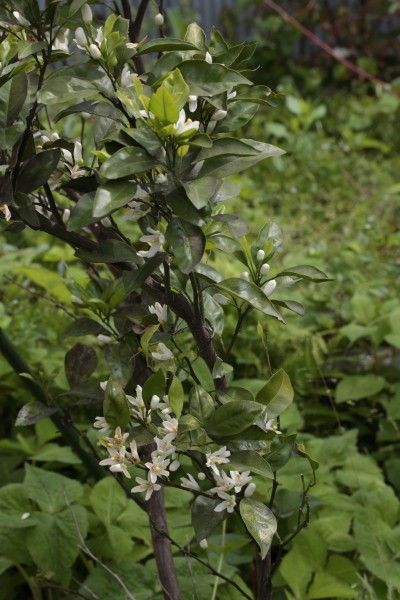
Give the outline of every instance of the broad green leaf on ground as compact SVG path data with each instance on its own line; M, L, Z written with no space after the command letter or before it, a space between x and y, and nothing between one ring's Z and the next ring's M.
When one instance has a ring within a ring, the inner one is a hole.
M386 381L382 376L370 374L364 375L348 375L342 378L336 388L335 394L336 400L338 403L372 397L382 391L386 385Z
M70 504L81 498L84 491L80 482L66 477L57 473L44 470L27 464L24 484L28 497L37 503L42 510L50 513L54 513L63 509Z

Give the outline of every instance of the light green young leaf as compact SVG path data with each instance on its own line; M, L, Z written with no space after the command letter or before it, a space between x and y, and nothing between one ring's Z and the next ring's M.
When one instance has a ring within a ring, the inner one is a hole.
M173 124L178 120L179 114L179 107L172 93L168 90L166 86L162 85L157 90L150 98L149 107L149 111L153 113L162 123Z
M185 396L182 384L178 377L174 376L173 378L168 392L169 404L177 418L181 417L184 401Z
M265 385L258 393L256 397L256 401L267 406L267 417L273 419L280 415L293 401L294 393L289 377L283 369L280 369L274 373Z

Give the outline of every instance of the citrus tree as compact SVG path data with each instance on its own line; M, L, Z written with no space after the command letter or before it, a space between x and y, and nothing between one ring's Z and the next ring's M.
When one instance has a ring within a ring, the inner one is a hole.
M135 10L127 2L96 24L96 7L80 0L47 2L44 10L33 0L2 2L0 22L2 40L0 52L1 186L0 209L12 232L28 228L46 233L70 245L85 268L90 282L84 285L66 274L75 307L75 319L65 335L87 337L67 351L64 362L71 395L85 396L84 380L95 377L98 353L108 367L108 379L97 383L104 400L91 426L92 408L88 409L85 435L74 424L74 404L64 402L34 379L29 383L37 399L23 407L17 424L31 424L48 415L85 463L90 479L100 479L110 472L130 499L147 514L163 597L176 600L182 597L173 559L182 553L205 565L218 577L228 579L207 558L207 539L216 527L242 527L253 540L255 570L254 593L257 599L271 598L271 578L290 541L308 522L307 492L315 479L303 480L296 519L280 530L280 510L276 498L280 469L292 456L301 457L315 470L316 465L292 436L281 431L280 417L293 401L293 387L283 369L274 372L261 389L237 384L231 357L243 322L252 310L283 323L283 311L304 312L301 305L284 297L285 285L305 279L323 282L325 275L314 267L299 265L280 273L272 266L282 238L274 223L262 226L256 238L246 235L246 225L239 216L225 211L225 204L239 193L230 176L284 151L265 142L240 138L236 132L255 115L260 104L268 103L269 88L252 84L246 65L254 50L254 43L228 44L215 29L208 40L198 24L189 24L184 39L165 37L164 15L160 11L150 23L156 38L141 33L148 2L142 1ZM164 488L191 491L192 542L183 548L169 535L164 500ZM244 265L240 277L227 277L215 267L235 259ZM19 373L25 369L2 335L0 348ZM75 516L72 523L77 547L84 537ZM236 581L227 579L238 596L251 597ZM261 352L267 346L262 324L257 329ZM225 329L225 317L236 320L230 336Z

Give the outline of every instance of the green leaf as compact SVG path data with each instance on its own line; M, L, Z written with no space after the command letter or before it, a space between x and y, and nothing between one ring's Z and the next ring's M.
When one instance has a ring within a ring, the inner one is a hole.
M178 218L173 218L168 225L166 233L166 239L173 254L179 268L183 273L188 274L192 272L197 264L201 261L205 247L205 237L200 227Z
M153 52L167 52L178 51L193 50L197 50L196 46L188 42L179 39L169 38L157 38L139 45L137 49L137 54L143 54Z
M57 514L33 513L38 522L36 526L28 530L26 540L28 549L36 565L45 572L54 574L57 581L63 582L68 580L68 569L72 566L80 551L80 536L85 539L87 531L87 513L83 506L74 505Z
M61 152L59 148L41 152L30 157L22 163L18 176L17 185L17 190L21 192L30 193L47 182L49 178L56 168L59 160Z
M255 451L235 451L231 453L230 460L230 466L235 469L245 470L249 470L264 477L271 478L273 477L273 473L271 467L268 462Z
M24 513L31 513L32 507L23 484L17 483L11 483L0 488L0 528L27 528L35 525L36 520L33 516L23 519L21 518Z
M165 380L164 375L161 369L151 375L146 381L143 386L143 398L146 403L150 403L150 401L153 395L157 395L161 397L165 394Z
M363 398L367 398L372 397L382 391L386 385L386 380L381 376L370 374L365 375L349 375L344 377L337 386L335 392L335 396L336 402L340 403L352 400L359 400Z
M184 182L183 186L190 200L197 209L200 209L207 205L210 200L217 192L221 184L221 183L218 179L210 177L206 177L201 179L196 179L192 181Z
M285 465L291 457L296 439L296 434L287 436L281 435L275 436L271 444L271 451L266 455L266 459L270 465L273 471L275 471L279 469Z
M267 417L272 419L280 415L293 401L294 393L289 377L283 369L280 369L274 373L262 389L258 393L256 397L256 401L267 406Z
M210 418L206 421L205 426L208 434L215 437L225 437L237 434L242 432L253 424L256 419L263 413L264 407L255 402L239 400L230 402L218 407Z
M254 283L246 281L240 278L233 278L222 281L218 286L222 292L227 292L234 296L247 302L252 306L267 315L275 318L284 323L283 316L279 312L265 295Z
M205 390L210 391L214 390L215 385L211 371L202 357L198 356L196 359L191 362L192 368L195 374L201 385Z
M190 88L191 93L200 96L215 96L224 92L229 91L238 84L244 84L251 85L251 82L239 73L224 66L216 63L210 64L203 60L190 60L180 63L179 68L183 77Z
M324 572L316 572L308 592L307 597L311 600L321 599L338 598L343 599L350 598L358 598L359 596L358 592L347 583L338 579L334 576Z
M206 159L198 175L199 178L210 176L223 178L242 171L256 164L260 161L270 157L283 155L285 151L275 146L252 140L235 140L235 143L228 143L224 146L230 147L232 152L235 147L242 152L245 152L245 143L249 146L247 154L237 154L236 152L231 154L220 154L217 150L223 151L224 144L218 143L217 146L216 155ZM212 149L202 151L202 153L212 153Z
M63 333L63 337L74 336L96 335L101 334L109 335L110 332L102 325L96 321L88 317L82 317L73 322L71 325L69 325Z
M200 423L205 423L213 414L215 409L214 402L212 398L202 387L195 385L192 389L190 393L189 402L189 410L190 414L197 418Z
M162 87L164 88L169 92L173 99L175 105L177 106L178 110L182 109L186 102L187 102L190 91L189 87L186 83L179 69L175 69L163 80ZM174 122L178 119L174 119L176 120L170 122Z
M171 383L168 393L169 403L175 415L179 418L182 412L184 401L185 396L182 384L178 377L174 376Z
M198 48L204 51L206 48L206 38L205 33L201 27L195 22L189 24L186 30L185 37L184 36L185 41L191 43Z
M77 481L70 479L59 474L43 470L39 468L27 464L24 482L25 488L28 496L37 503L42 510L50 513L54 513L63 509L69 504L81 498L83 491L82 485Z
M103 413L106 420L113 428L120 426L123 430L127 426L130 420L130 416L128 402L120 381L114 378L110 378L106 386L105 395L103 406Z
M15 423L15 425L19 427L32 425L54 413L58 410L54 407L49 407L38 401L31 401L22 407L18 413Z
M22 71L12 78L10 87L6 118L6 125L11 126L18 117L26 99L28 86L28 82L26 73Z
M100 175L106 179L112 180L130 176L146 171L160 164L142 149L137 147L127 147L119 150L100 166Z
M123 181L121 182L111 182L101 186L97 189L92 208L92 215L96 218L101 218L128 204L134 197L136 190L136 185L130 182Z
M150 98L149 109L161 122L169 124L175 123L178 119L179 115L179 109L177 103L176 103L172 94L163 84L157 90Z
M247 529L258 545L260 549L261 558L264 559L268 552L277 528L277 522L274 514L269 508L260 502L249 498L243 498L239 506L241 516Z
M126 297L134 291L142 287L147 278L152 274L163 261L164 255L160 253L155 256L147 260L144 265L139 268L131 273L122 276L121 282L123 289L124 293L124 297Z
M81 249L76 251L76 255L82 260L89 263L107 263L128 262L136 264L140 260L135 250L124 241L117 239L106 239L99 247L99 249L93 252Z
M91 346L85 344L77 343L65 354L64 364L66 376L70 387L75 387L88 378L94 371L98 364L96 352Z
M113 477L105 477L105 478L96 483L92 489L90 495L90 503L101 522L107 526L117 522L118 518L127 506L128 501L124 492Z
M38 462L58 462L63 464L76 465L81 464L81 460L77 456L68 446L60 446L54 443L48 443L43 446L40 450L36 452L32 455L32 459Z
M191 507L191 514L192 524L195 531L197 543L208 538L217 525L224 520L224 512L215 512L215 508L221 500L208 498L204 496L197 496Z
M71 231L75 231L80 229L89 225L97 220L93 215L94 192L89 192L82 195L72 209L70 217L67 224L67 229Z
M306 265L300 265L298 266L292 267L284 270L276 275L275 278L283 276L293 276L317 282L332 281L324 272L317 268L312 266Z

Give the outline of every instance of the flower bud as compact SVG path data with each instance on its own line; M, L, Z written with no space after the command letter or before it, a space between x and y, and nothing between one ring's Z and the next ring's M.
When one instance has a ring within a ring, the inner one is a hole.
M268 263L264 263L261 267L260 269L260 273L263 275L266 275L270 270L270 265Z
M262 261L265 257L265 251L263 249L259 249L257 252L257 260L258 262L262 262Z
M89 53L92 58L96 60L97 60L101 57L101 53L99 47L94 44L90 44L89 47Z
M160 403L160 399L158 395L153 395L151 399L150 406L150 407L152 410L156 410L158 407Z
M68 221L70 217L71 212L70 209L66 208L63 212L62 216L62 220L65 225Z
M89 5L88 4L84 4L81 8L81 12L82 18L84 23L88 24L92 23L93 17L92 11Z
M262 290L267 297L271 295L274 291L277 285L277 284L276 280L273 279L269 281L262 287Z
M154 21L156 25L160 27L163 26L164 22L164 17L160 12L154 17Z
M88 42L86 35L82 27L78 27L75 32L75 39L76 43L80 46L87 46Z
M200 481L202 481L206 479L206 477L205 473L201 472L199 472L197 476Z
M199 543L200 547L204 550L206 550L208 547L208 543L206 538L202 539Z
M212 121L219 121L225 118L227 114L227 111L222 109L217 109L213 114L211 118Z
M248 271L244 271L240 274L240 278L242 278L244 280L249 281L250 278L249 273Z
M197 100L198 100L196 95L189 95L188 99L189 111L191 112L195 112L197 108Z
M205 55L205 60L207 63L212 64L213 60L211 54L207 51Z
M252 496L256 488L256 485L252 482L248 484L244 492L244 496L247 497L248 497Z

